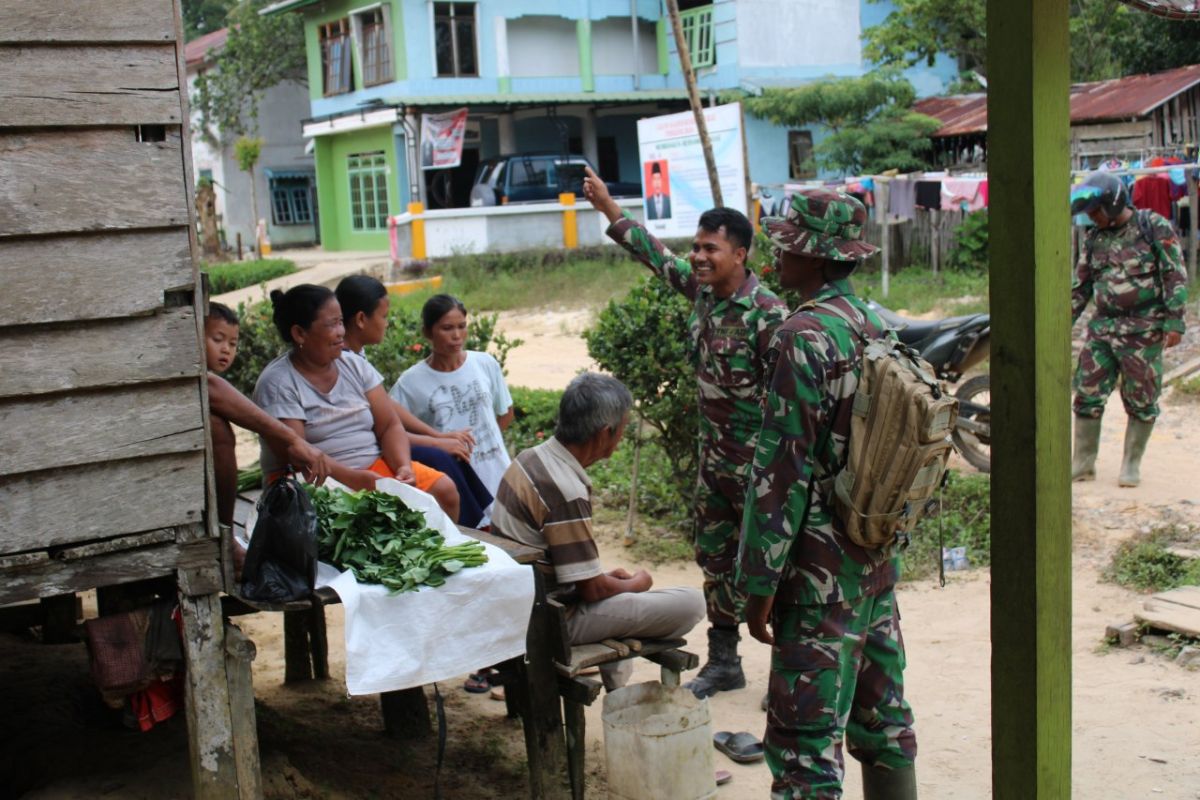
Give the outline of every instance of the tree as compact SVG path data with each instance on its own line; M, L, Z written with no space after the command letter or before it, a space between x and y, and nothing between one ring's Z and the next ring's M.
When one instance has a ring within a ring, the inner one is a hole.
M1200 22L1170 20L1143 13L1137 13L1126 10L1127 26L1113 41L1111 46L1116 58L1123 66L1125 74L1133 74L1162 71L1200 62Z
M984 71L986 59L986 0L890 0L894 7L882 23L863 30L864 55L872 61L885 65L913 66L923 61L932 67L937 56L944 54L957 60L961 68ZM886 0L868 0L874 4Z
M182 6L185 40L190 41L203 35L216 31L225 26L226 16L236 3L236 0L183 0Z
M889 72L876 72L860 77L826 78L795 88L765 90L761 96L747 98L743 103L749 113L787 128L823 123L830 133L814 147L815 162L822 168L847 173L872 173L894 168L907 172L929 166L924 154L932 147L928 137L941 125L937 120L910 111L916 92L908 81Z
M250 178L251 194L252 228L255 232L255 250L257 258L262 258L261 248L262 243L258 233L258 216L257 189L254 169L261 155L263 139L255 137L242 136L234 142L234 153L240 169L248 174Z
M285 80L307 83L306 52L301 18L296 14L278 14L264 17L257 14L262 1L243 0L228 16L230 31L224 47L215 55L213 67L200 73L196 80L193 104L200 114L201 134L211 144L219 146L257 131L258 106L264 92Z

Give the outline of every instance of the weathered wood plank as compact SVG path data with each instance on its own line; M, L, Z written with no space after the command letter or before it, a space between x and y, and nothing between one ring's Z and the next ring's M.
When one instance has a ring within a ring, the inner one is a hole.
M121 386L199 376L203 373L193 308L175 308L147 317L50 329L24 328L11 332L0 331L0 341L5 348L4 368L0 370L0 398L110 386Z
M0 476L107 461L205 449L205 437L198 382L193 379L167 384L146 384L121 389L0 402Z
M0 326L112 318L146 314L162 307L164 291L195 286L187 230L181 227L175 230L131 232L0 241L0 281L7 301L0 308ZM54 287L47 287L46 275L54 275Z
M188 226L188 193L184 182L182 146L179 128L168 128L164 142L137 142L134 127L0 133L0 236L117 229Z
M1151 598L1158 601L1172 603L1190 608L1200 612L1200 586L1184 586L1156 594Z
M85 14L85 6L77 0L5 0L0 6L0 42L170 42L175 40L172 0L127 0L105 4L102 9L86 9L86 24L81 24L81 15Z
M0 573L0 605L27 601L67 593L84 591L101 586L115 585L173 574L180 564L215 562L217 555L217 543L209 540L183 546L176 544L166 544L149 548L101 555L88 559L65 561L51 559L19 568L7 569Z
M238 779L234 753L233 729L224 641L224 626L218 594L211 594L194 597L179 593L179 603L183 624L183 638L186 661L186 705L193 790L195 800L224 800L238 796Z
M177 125L182 121L174 43L137 45L85 45L76 47L0 46L0 127L168 124Z
M1145 601L1143 609L1135 613L1135 618L1153 628L1174 631L1194 637L1200 637L1200 610L1168 601L1164 601L1157 597L1152 597Z
M426 696L423 687L413 687L409 689L380 693L381 714L383 718L386 736L397 739L420 739L428 737L432 731L431 720Z
M0 553L13 553L198 522L204 517L204 452L194 452L99 464L0 479Z
M251 662L256 658L256 646L236 626L225 622L226 675L228 680L236 774L238 782L239 800L260 800L263 796L256 725L256 717Z
M100 555L176 541L176 529L165 529L136 535L120 537L70 548L56 552L55 558L62 560L70 560L94 557Z

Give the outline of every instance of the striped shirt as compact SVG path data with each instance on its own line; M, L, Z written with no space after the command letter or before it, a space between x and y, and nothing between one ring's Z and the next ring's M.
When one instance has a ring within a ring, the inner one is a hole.
M506 470L497 492L492 514L493 530L507 537L546 551L559 588L565 589L571 584L603 574L596 545L592 536L591 483L586 472L575 457L555 438L551 437L547 442L521 452Z

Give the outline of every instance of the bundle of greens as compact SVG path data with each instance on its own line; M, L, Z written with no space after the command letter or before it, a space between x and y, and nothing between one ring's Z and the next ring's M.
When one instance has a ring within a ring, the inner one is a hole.
M346 492L307 484L319 522L318 545L320 559L344 570L351 570L360 582L382 584L394 594L418 589L422 585L441 586L450 574L486 563L487 559L482 543L473 540L453 547L445 545L443 536L427 526L423 513L407 507L398 496L376 491Z

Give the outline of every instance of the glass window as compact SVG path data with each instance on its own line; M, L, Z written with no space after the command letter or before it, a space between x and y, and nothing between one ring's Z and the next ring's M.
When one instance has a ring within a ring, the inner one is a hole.
M271 177L270 189L273 225L312 224L311 197L311 182L308 177Z
M361 42L363 81L364 85L370 86L388 82L393 80L387 24L384 9L380 7L365 12L359 16L361 28Z
M805 130L801 131L788 131L789 175L793 179L812 179L817 177L815 166L812 159L813 155L813 140L811 131Z
M386 230L388 213L388 194L387 183L388 167L386 158L382 150L377 152L348 155L347 169L349 174L351 226L354 231L367 231Z
M319 26L319 34L322 56L323 82L323 95L328 96L351 92L353 80L352 75L349 20L344 18Z
M478 72L475 30L475 3L435 2L434 7L434 21L435 55L438 77L477 76Z
M539 187L550 185L553 181L553 161L549 158L523 158L511 160L509 167L509 176L508 185L514 189L518 188Z

